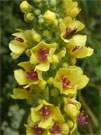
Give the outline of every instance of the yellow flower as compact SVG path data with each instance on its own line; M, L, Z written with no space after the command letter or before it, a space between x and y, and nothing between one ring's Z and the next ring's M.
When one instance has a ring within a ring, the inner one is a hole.
M11 55L14 59L18 58L26 49L31 47L33 44L34 43L38 43L39 42L41 38L39 34L37 33L32 29L31 30L27 30L23 31L24 30L18 30L18 32L11 35L15 36L15 39L11 40L9 44L9 47L12 52Z
M76 66L69 66L66 68L60 68L57 72L55 77L53 81L53 85L59 89L61 93L68 95L69 94L74 94L76 93L76 89L77 90L84 88L87 84L89 80L87 76L85 75L83 75L83 71L81 70L82 69Z
M64 101L65 102L64 106L64 110L69 117L74 121L76 121L77 117L80 112L80 108L81 106L80 102L79 102L73 98L65 98Z
M89 47L84 46L86 45L87 36L85 35L75 35L69 42L67 45L67 50L70 55L74 58L82 58L92 55L93 51L93 49Z
M50 127L52 125L53 121L54 120L59 121L57 120L62 121L64 121L63 117L58 107L56 107L53 105L49 103L44 100L41 100L39 105L36 107L31 108L31 118L34 123L38 123L38 126L42 128L46 129Z
M31 95L32 91L31 89L18 88L14 88L13 90L13 94L10 96L14 99L18 99L22 100L26 99L28 103L32 103L32 93Z
M46 133L45 129L42 128L37 125L39 124L33 123L32 119L31 121L31 116L29 116L27 122L26 126L25 124L26 130L26 135L46 135Z
M68 43L70 38L74 35L72 34L78 33L76 32L80 31L85 27L84 24L77 20L73 19L70 17L66 17L62 20L60 20L60 24L59 24L61 36L61 38L64 42Z
M56 22L56 14L53 12L49 10L48 10L44 13L43 17L45 21L49 23L52 23Z
M36 64L35 69L43 71L45 71L49 70L50 64L50 63L54 63L54 55L55 57L54 53L56 49L57 45L56 43L48 44L44 42L40 42L40 43L31 49L31 55L30 60L31 64L35 64L35 66Z
M20 6L20 10L24 13L29 12L32 8L32 6L25 0L21 2Z
M69 128L67 124L67 123L62 122L58 121L54 121L52 125L49 129L48 131L48 135L67 135L69 132Z
M24 35L24 32L21 31L21 32L14 33L13 36L15 36L15 39L10 41L9 46L10 50L12 51L11 56L16 59L17 58L24 52L27 47L27 43L26 39Z
M81 9L78 7L78 2L74 2L73 0L63 0L63 5L65 16L69 16L74 17L78 15Z
M23 86L24 84L24 88L31 87L29 86L34 85L38 86L43 89L45 88L46 83L43 79L42 76L42 72L40 71L35 70L35 67L32 65L31 65L29 61L25 61L27 62L22 62L17 65L21 67L24 69L18 69L14 71L14 75L16 80L18 84Z

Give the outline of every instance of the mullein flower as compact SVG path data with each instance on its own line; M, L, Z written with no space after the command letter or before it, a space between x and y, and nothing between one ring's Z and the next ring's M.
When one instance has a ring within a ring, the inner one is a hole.
M62 40L67 43L68 43L70 38L76 33L79 31L80 31L85 27L84 24L77 20L73 19L71 18L73 17L65 17L64 19L60 20L59 24L60 30L61 35L60 35Z
M54 121L52 125L49 129L48 131L48 135L68 135L69 131L69 127L68 127L67 123L63 123L58 121Z
M16 59L22 54L26 51L27 48L29 48L34 44L39 42L41 38L39 34L32 29L30 30L24 30L26 31L22 30L19 30L19 32L12 34L15 38L14 39L10 41L9 46L10 50L12 51L11 56L15 59Z
M31 118L34 123L38 123L38 126L45 129L49 128L52 124L53 122L53 120L59 121L63 122L64 120L64 119L58 107L56 107L52 104L49 103L44 100L41 100L39 105L36 107L31 108Z
M76 66L69 66L66 68L60 68L57 72L55 77L53 81L53 85L59 89L62 94L67 94L65 95L72 94L76 93L76 89L77 90L84 88L87 84L89 80L87 76L85 75L83 75L83 71L81 70L82 69Z
M50 63L54 63L54 56L57 56L55 55L54 54L54 53L57 47L57 44L56 43L48 44L42 41L43 42L41 42L31 49L31 53L30 60L31 64L34 64L35 65L35 69L42 71L46 71L49 70L50 64Z
M29 116L27 122L26 126L25 124L26 130L26 135L46 135L46 133L45 129L42 128L38 126L38 124L33 123L32 119L31 121L31 116Z
M69 117L74 121L78 118L77 117L80 112L80 108L81 106L80 102L79 102L73 98L65 98L64 101L64 110Z
M84 46L86 45L87 37L86 35L75 35L74 37L70 39L69 43L67 45L67 49L68 53L72 56L70 57L77 58L83 58L89 56L93 54L93 49L89 47Z
M29 61L25 61L27 62L22 62L17 65L19 66L23 69L18 69L14 71L14 75L16 80L18 84L23 86L25 88L32 86L30 85L34 85L38 86L43 89L45 88L46 83L43 79L42 76L42 72L34 69L36 68L32 65L31 65Z
M63 5L65 16L67 16L76 17L79 13L81 9L78 7L78 3L73 1L74 0L63 0Z
M12 51L11 56L16 59L17 58L25 51L28 45L27 46L27 41L24 35L24 33L23 31L16 33L13 34L14 37L15 35L15 39L10 41L9 46L10 50Z

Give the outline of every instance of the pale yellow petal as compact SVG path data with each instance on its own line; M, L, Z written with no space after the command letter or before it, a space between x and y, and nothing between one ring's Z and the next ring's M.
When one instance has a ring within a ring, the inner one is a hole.
M26 73L21 69L16 70L14 72L14 76L16 80L19 85L24 85L28 83L28 81L26 77Z

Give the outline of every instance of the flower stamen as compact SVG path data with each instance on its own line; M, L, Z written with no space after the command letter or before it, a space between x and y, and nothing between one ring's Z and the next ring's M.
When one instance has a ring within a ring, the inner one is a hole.
M62 86L64 89L69 87L70 83L70 82L66 76L62 76L61 80L62 84Z
M25 40L19 37L17 37L16 40L23 43L24 41Z
M66 28L65 32L63 37L66 39L72 36L76 31L76 29Z
M47 118L50 114L51 112L49 106L46 105L42 107L39 111L40 115L45 118Z
M53 135L57 134L56 135L58 134L59 135L61 134L61 130L60 126L58 122L55 122L51 129L50 130L51 134Z
M27 79L34 80L38 80L38 76L36 71L34 70L29 71L31 72L27 72L27 77L26 75Z
M34 133L34 135L42 135L43 131L43 129L39 127L37 126L39 125L35 125L33 129Z

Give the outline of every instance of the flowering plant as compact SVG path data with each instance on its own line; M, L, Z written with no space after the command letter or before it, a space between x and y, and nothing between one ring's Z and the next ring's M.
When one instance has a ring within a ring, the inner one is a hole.
M78 59L84 58L89 56L93 54L93 49L89 47L86 47L87 36L79 33L85 27L83 23L76 19L76 17L79 13L81 9L78 7L78 3L74 1L70 0L37 0L29 1L23 0L20 5L20 11L24 14L24 18L25 22L29 24L31 28L26 30L18 29L16 33L13 33L14 39L10 41L9 46L11 51L11 55L13 59L18 59L22 57L23 61L18 64L19 69L14 70L14 76L17 83L17 87L13 91L12 98L17 99L23 100L25 99L31 108L29 112L28 120L25 124L26 130L26 135L67 135L72 134L76 129L79 122L83 123L83 119L85 122L84 116L80 115L81 103L77 100L77 96L78 92L86 86L89 82L89 78L84 74L82 69L76 65Z

